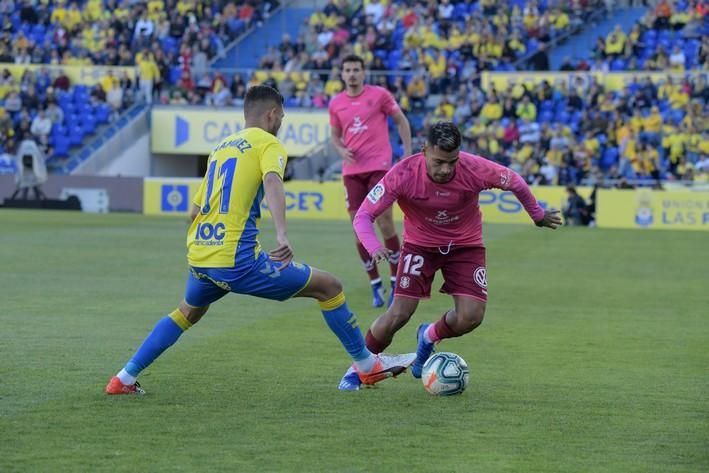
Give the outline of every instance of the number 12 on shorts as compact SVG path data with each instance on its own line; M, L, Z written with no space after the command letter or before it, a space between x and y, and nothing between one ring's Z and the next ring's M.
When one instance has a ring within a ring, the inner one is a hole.
M419 255L406 254L403 259L404 265L403 274L409 274L415 276L421 275L421 268L424 263L424 258Z

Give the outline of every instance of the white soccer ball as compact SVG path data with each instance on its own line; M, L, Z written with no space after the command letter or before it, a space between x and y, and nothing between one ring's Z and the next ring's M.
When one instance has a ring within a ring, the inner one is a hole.
M425 390L433 395L448 396L463 393L469 382L469 369L467 363L458 354L447 352L440 352L432 355L425 363L422 369L422 380Z

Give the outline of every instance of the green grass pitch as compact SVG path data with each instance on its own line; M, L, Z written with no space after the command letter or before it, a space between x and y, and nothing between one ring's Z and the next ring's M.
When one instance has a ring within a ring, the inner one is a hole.
M337 392L336 384L349 363L346 354L326 326L313 300L278 303L231 295L214 305L208 315L140 377L147 397L108 397L101 393L107 381L126 361L158 319L175 308L183 292L186 269L184 244L186 220L178 218L0 210L0 472L162 472L610 472L709 472L709 250L707 233L562 228L554 232L529 226L486 225L490 300L484 324L471 335L443 342L439 348L460 354L471 366L471 384L463 396L433 398L408 373L377 388L351 393ZM334 273L344 281L349 303L364 330L379 312L371 308L368 284L357 259L349 226L344 222L290 221L290 237L298 259ZM413 351L416 325L439 317L450 305L448 297L438 294L421 304L411 323L400 332L390 351ZM264 245L272 245L272 227L265 221Z

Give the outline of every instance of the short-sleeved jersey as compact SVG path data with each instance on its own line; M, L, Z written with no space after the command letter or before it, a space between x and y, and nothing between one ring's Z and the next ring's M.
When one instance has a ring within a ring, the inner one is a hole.
M208 160L207 171L193 201L201 210L190 226L187 237L188 261L190 266L204 268L228 268L252 265L261 248L258 240L261 205L264 196L263 179L267 173L274 172L283 177L287 156L285 149L277 138L261 128L246 128L224 139L213 151Z
M482 217L479 206L479 194L485 189L496 188L513 192L534 222L544 218L544 211L540 206L524 180L512 170L479 156L460 151L454 177L447 183L437 183L428 176L424 153L418 153L396 164L370 192L360 208L354 221L355 230L361 242L372 255L381 246L372 227L372 220L397 201L404 215L404 240L415 245L432 248L451 246L463 247L483 246L482 227Z
M363 91L360 95L352 97L343 92L334 97L329 104L330 125L342 130L342 139L345 146L353 152L354 164L343 163L342 175L358 174L391 169L392 162L392 151L389 139L387 117L396 114L400 109L392 95L384 88L377 86L365 85Z

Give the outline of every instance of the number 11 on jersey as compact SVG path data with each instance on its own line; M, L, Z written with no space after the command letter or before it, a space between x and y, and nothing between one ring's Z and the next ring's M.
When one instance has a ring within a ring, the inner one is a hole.
M219 176L222 180L220 196L220 213L224 214L228 213L233 180L238 158L228 158L221 166L219 170ZM207 177L207 189L204 202L201 211L202 214L207 214L211 211L210 203L210 199L213 191L217 161L212 161L209 166Z

